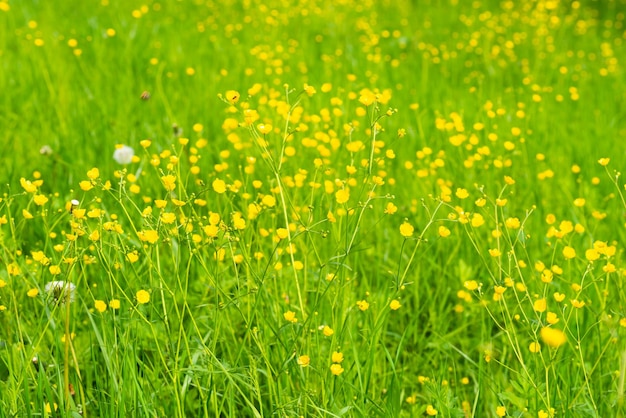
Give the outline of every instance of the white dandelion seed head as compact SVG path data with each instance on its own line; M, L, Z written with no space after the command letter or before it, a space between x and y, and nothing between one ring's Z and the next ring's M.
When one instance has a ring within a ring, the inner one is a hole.
M56 301L60 300L63 302L70 301L68 302L73 302L75 298L75 292L76 286L72 283L64 281L52 281L45 284L44 289L46 293Z
M114 160L119 164L126 165L131 163L134 156L134 149L126 145L124 145L115 149L113 156Z
M45 155L47 156L53 154L53 152L52 148L48 145L45 145L40 148L40 153L41 155Z

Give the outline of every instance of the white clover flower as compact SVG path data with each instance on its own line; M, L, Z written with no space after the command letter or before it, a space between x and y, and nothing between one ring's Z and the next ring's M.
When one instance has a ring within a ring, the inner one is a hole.
M113 155L114 160L119 164L126 165L131 163L134 156L134 149L126 145L121 146L116 148Z
M46 293L56 301L67 302L65 301L73 302L75 298L75 292L76 286L72 283L67 282L63 281L52 281L45 284L44 289Z

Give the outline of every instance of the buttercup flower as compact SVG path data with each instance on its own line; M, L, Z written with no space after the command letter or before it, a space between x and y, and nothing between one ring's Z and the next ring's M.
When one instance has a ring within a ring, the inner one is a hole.
M412 236L414 231L414 227L412 225L405 221L400 227L400 233L403 237L407 238Z
M105 302L101 300L97 300L94 302L94 306L97 311L101 313L102 313L107 310L107 306Z
M307 367L310 363L310 357L307 355L303 355L298 357L297 362L301 367Z
M336 376L337 376L343 373L344 372L344 368L339 364L335 363L330 366L331 373Z
M138 292L137 290L136 296L137 302L140 304L145 304L149 302L150 300L150 293L145 290L139 290Z
M292 311L288 311L283 314L284 319L290 322L295 323L297 322L296 313Z
M233 104L237 103L240 97L240 93L234 90L230 90L226 92L225 97L231 104Z
M344 357L343 353L335 351L335 352L332 353L331 358L332 362L335 363L339 363L343 362L344 358Z

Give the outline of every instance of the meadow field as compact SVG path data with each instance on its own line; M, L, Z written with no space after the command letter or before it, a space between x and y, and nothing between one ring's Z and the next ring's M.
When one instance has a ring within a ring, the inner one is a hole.
M620 417L625 415L626 347L626 189L620 171L626 168L626 0L325 0L88 0L82 1L0 0L0 417Z

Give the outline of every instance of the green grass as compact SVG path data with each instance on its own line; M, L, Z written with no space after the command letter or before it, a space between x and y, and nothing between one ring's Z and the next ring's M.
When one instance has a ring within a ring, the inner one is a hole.
M51 2L0 0L0 149L4 150L0 177L0 416L127 417L311 416L578 417L623 416L626 375L625 212L622 139L626 136L626 104L624 1L283 2L276 1ZM125 166L112 156L121 143L134 148L134 160ZM65 293L70 282L75 286L71 303ZM56 291L45 289L51 281L59 281Z

